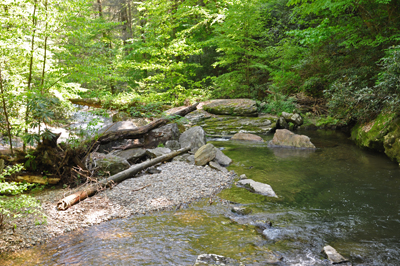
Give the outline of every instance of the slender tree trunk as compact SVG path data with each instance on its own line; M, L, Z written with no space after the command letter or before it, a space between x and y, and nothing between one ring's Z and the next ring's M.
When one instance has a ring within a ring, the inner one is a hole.
M31 45L30 60L29 69L28 80L27 91L28 93L31 89L32 75L34 52L35 37L36 31L36 24L37 22L36 17L37 1L35 0L34 3L34 7L32 17L32 25L33 27ZM28 128L27 128L29 117L29 110L28 103L29 105L29 101L27 98L26 103L25 122L25 126L26 126L25 130L25 134L29 133L28 132ZM26 152L26 144L24 141L23 146L23 151Z
M46 14L45 19L46 23L45 26L45 30L44 35L45 33L44 46L44 52L43 63L41 81L41 93L43 96L44 92L45 74L46 63L47 55L47 43L48 37L47 33L48 27L48 21L47 23L48 15L47 10L48 0L45 0L45 10ZM41 119L39 118L38 134L40 135L41 129Z
M102 18L103 17L102 4L101 0L97 0L99 13L99 17Z
M0 90L2 99L2 103L4 112L5 120L6 120L7 132L8 132L10 148L11 154L12 155L14 154L13 151L12 141L11 128L8 115L6 103L5 97L4 93L5 94L3 86L3 82L1 68L1 64L0 67Z

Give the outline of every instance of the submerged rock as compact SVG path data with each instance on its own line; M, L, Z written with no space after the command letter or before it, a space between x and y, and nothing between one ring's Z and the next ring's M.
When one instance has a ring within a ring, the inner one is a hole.
M255 180L249 179L242 179L244 180L239 180L236 184L241 187L243 187L252 192L266 196L271 197L278 197L270 185L254 181Z
M329 245L328 245L323 248L323 251L331 262L333 264L338 264L346 262L348 262L348 260L346 259L340 254L332 247Z
M299 135L292 132L286 129L278 129L274 135L273 139L269 142L269 145L274 146L290 147L297 148L308 148L315 149L315 145L311 143L310 138L304 135Z
M179 138L179 142L182 148L189 147L187 146L191 147L191 152L196 152L198 149L206 144L206 136L205 132L202 127L198 126L195 126L183 132Z
M231 210L231 211L240 215L247 215L253 212L252 211L250 208L244 207L233 207Z
M196 165L202 166L206 164L215 158L216 154L216 149L213 145L209 143L199 148L196 152L194 156Z
M264 142L264 140L259 136L253 134L247 133L237 133L233 136L232 136L231 140L238 140L251 141Z
M208 112L212 114L223 115L246 116L258 116L257 110L256 101L249 99L222 99L220 100L214 100L207 104L203 105L203 109Z
M194 266L207 265L232 265L230 266L237 265L241 265L234 260L220 255L212 254L202 254L198 256L194 265Z

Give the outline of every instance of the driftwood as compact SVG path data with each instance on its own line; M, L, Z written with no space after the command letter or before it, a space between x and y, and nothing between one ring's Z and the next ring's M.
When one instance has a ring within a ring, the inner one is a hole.
M101 187L106 187L112 184L118 183L128 178L132 177L139 172L149 167L164 161L170 160L176 156L186 152L190 150L190 147L186 147L162 156L156 158L133 166L128 169L107 178L97 183L92 185L81 191L77 192L62 199L57 203L57 210L66 210L71 206L90 196L94 195Z

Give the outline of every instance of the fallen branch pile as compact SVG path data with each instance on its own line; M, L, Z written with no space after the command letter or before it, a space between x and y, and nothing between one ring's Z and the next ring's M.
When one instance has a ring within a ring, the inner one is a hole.
M60 200L57 204L57 210L65 210L84 199L93 195L102 188L109 186L113 184L121 182L126 179L132 177L139 172L147 168L157 164L161 162L170 160L176 156L189 151L191 147L186 147L162 156L156 158L133 166L126 170L118 173L114 175L95 184L89 186L83 190L75 193L64 198Z

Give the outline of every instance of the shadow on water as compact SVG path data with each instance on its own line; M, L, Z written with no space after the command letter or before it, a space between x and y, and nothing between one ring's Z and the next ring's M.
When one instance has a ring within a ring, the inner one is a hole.
M278 200L251 193L242 188L233 187L220 193L220 197L250 207L253 211L248 219L272 221L273 226L261 231L250 225L234 222L227 217L241 218L230 212L230 207L221 203L210 205L204 200L187 209L171 212L163 212L154 215L115 220L55 239L50 243L31 249L3 261L12 265L192 265L198 254L214 253L234 258L247 265L269 265L265 263L272 251L284 257L279 265L329 265L328 261L322 257L320 252L323 246L330 245L352 261L353 265L400 265L400 203L398 195L400 186L400 168L383 155L362 150L353 145L345 135L330 131L301 132L309 136L318 149L314 151L285 149L269 149L266 144L224 141L212 141L215 146L224 147L224 152L235 161L230 168L257 181L270 184L278 195Z

